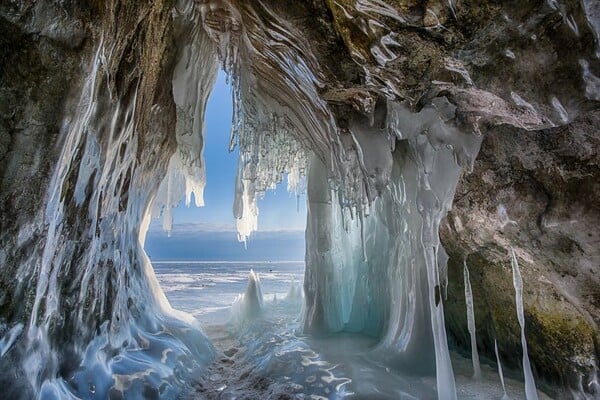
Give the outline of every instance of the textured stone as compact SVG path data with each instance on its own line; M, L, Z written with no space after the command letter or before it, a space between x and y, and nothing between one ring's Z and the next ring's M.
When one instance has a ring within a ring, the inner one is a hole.
M526 328L530 356L536 373L542 378L578 389L580 376L591 376L598 363L598 325L600 321L600 231L600 208L597 200L600 195L600 157L597 151L600 143L596 130L600 119L600 113L594 112L565 127L533 132L502 128L488 132L472 173L464 175L458 187L453 208L441 230L442 240L450 257L447 314L448 330L460 346L469 347L462 280L462 260L466 259L470 269L475 305L479 346L487 357L494 359L494 339L497 339L502 358L512 368L519 368L521 355L509 253L510 246L515 249L523 275Z

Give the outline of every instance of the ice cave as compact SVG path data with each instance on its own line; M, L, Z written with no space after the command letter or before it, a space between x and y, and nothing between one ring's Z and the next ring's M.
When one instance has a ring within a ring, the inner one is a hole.
M147 1L12 0L0 2L0 397L8 399L507 399L595 399L600 398L600 12L598 0L469 1L465 0L167 0ZM304 279L282 299L263 297L260 274L250 273L247 288L230 307L241 345L237 354L221 347L194 316L170 306L143 247L151 218L160 216L165 230L173 229L172 209L182 198L202 205L206 177L203 153L206 104L219 70L231 81L234 110L230 147L239 150L233 209L239 241L250 240L260 226L257 199L286 177L289 191L305 196L307 211Z

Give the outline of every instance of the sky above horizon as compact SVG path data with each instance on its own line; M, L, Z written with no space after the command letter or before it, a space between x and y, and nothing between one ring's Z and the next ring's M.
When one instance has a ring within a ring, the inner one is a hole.
M185 206L183 199L173 212L174 222L174 232L183 230L189 235L197 236L207 232L219 232L230 233L226 237L231 239L231 245L236 247L245 246L237 242L235 232L235 219L232 212L238 155L238 149L231 153L228 150L232 118L232 100L230 86L227 84L225 74L220 71L207 105L205 125L206 127L204 153L206 168L206 186L204 192L204 207L196 208L193 201L189 208ZM304 194L298 200L295 195L288 193L285 181L277 186L276 190L267 192L264 199L258 199L259 216L258 221L259 232L283 231L300 232L305 231L306 221L306 198ZM154 220L151 225L149 235L153 232L164 240L158 232L162 229L160 220ZM150 256L160 250L160 241L155 241L147 250ZM248 247L252 247L253 237L248 240ZM175 234L172 240L178 240Z

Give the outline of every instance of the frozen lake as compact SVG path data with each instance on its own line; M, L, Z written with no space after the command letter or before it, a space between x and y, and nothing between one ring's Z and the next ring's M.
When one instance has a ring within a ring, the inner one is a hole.
M237 295L245 291L250 270L257 272L260 276L263 293L266 299L272 299L274 294L281 299L287 293L293 280L301 284L304 278L304 261L273 262L183 262L153 262L155 272L161 286L173 308L190 313L204 325L222 324L228 321L229 310Z

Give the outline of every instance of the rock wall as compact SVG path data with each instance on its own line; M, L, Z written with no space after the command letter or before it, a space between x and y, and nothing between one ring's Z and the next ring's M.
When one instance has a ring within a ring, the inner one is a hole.
M176 112L171 81L177 49L174 45L172 2L137 3L113 1L98 3L58 2L6 3L0 8L2 63L0 91L2 150L1 154L0 229L0 293L2 334L17 340L3 343L0 379L7 398L66 397L71 393L109 397L133 387L139 369L146 370L130 358L136 349L152 347L166 368L159 373L162 384L146 390L155 394L177 391L176 371L186 361L188 369L211 358L212 348L194 323L170 311L139 241L145 215L176 147ZM177 349L172 357L160 358L163 348ZM114 382L113 369L122 373L122 382Z
M520 343L509 254L510 247L515 249L523 275L526 328L530 354L537 376L576 389L594 390L586 386L597 372L600 311L600 240L599 236L600 210L598 199L600 194L599 139L597 132L600 114L592 112L564 127L532 132L500 128L487 133L473 172L462 177L458 187L453 208L441 230L441 237L449 256L449 286L446 317L449 332L459 345L469 348L469 337L466 324L462 269L465 258L470 269L474 298L479 346L490 360L494 358L494 340L498 341L501 357L512 368L520 368Z

